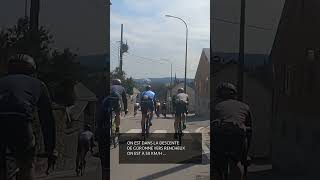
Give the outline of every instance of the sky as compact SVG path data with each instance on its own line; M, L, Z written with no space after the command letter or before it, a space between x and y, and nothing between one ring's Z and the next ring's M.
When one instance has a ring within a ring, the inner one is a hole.
M166 14L177 16L185 20L188 26L188 51L187 78L194 78L196 72L202 49L210 47L210 1L208 0L114 0L111 6L110 48L111 50L111 70L119 65L118 50L120 38L120 33L121 23L124 27L123 32L123 41L128 43L129 49L128 53L125 53L123 59L123 68L127 75L136 78L170 77L170 67L172 62L173 70L173 76L184 77L185 48L186 32L186 28L182 21L172 18L165 17Z
M246 18L245 41L245 52L248 53L269 54L272 47L281 15L285 0L246 0ZM239 24L226 23L221 21L213 20L213 35L212 39L213 45L213 51L234 52L238 53L239 47ZM233 22L240 22L240 14L241 0L213 0L210 2L214 2L213 7L211 10L213 17ZM256 26L264 29L251 28L252 26Z
M202 48L209 48L210 30L210 11L214 17L234 22L240 22L240 0L211 0L214 7L210 10L210 0L116 0L112 0L111 11L110 39L111 59L111 69L118 65L118 42L120 38L120 23L124 24L124 40L128 42L130 52L125 54L123 64L128 75L137 78L170 77L170 63L164 62L160 63L158 59L169 59L173 65L173 76L176 72L177 77L184 77L185 31L184 23L176 19L164 17L165 14L179 16L187 22L189 29L187 78L194 78ZM106 52L107 25L106 21L107 17L105 0L56 0L54 1L41 1L40 18L40 24L49 28L55 39L53 47L58 49L69 48L80 55L101 54ZM246 27L245 48L245 53L252 53L269 54L271 49L285 0L246 0L246 24L262 27L270 30L262 30ZM217 21L213 21L213 34L212 39L214 51L231 52L238 52L239 30L239 25ZM18 0L0 0L0 28L12 26L18 18L24 16L24 1Z

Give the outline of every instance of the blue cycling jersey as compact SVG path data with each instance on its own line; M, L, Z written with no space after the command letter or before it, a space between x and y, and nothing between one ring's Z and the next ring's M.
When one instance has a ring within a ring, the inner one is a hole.
M148 91L144 91L141 95L142 101L144 101L143 97L144 99L144 96L146 96L148 97L148 100L153 100L151 101L155 102L156 96L154 92L150 90Z

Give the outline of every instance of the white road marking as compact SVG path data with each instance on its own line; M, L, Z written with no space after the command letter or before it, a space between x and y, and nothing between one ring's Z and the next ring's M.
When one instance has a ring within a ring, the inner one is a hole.
M198 128L194 131L197 133L201 133L201 130L205 127L201 127L199 128Z
M154 130L156 131L152 132L153 133L167 133L167 130Z
M183 130L183 133L189 133L191 132L187 131Z
M125 133L141 133L142 132L141 129L130 129L130 130Z

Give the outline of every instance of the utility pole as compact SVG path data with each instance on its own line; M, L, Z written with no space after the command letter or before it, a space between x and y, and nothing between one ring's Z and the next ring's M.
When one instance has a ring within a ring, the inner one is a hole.
M123 43L123 24L121 24L121 33L120 48L120 70L122 73L123 69L123 53L124 53L128 52L128 48L129 49L126 41L126 44Z
M33 58L38 59L40 47L39 34L38 36L39 18L40 4L40 0L31 0L30 13L30 35L31 49L32 47L31 53L33 57Z
M123 63L123 53L122 49L123 45L123 24L121 24L121 33L120 48L120 70L122 73L123 67L122 69Z
M28 0L25 0L25 18L27 18L27 10L28 4Z
M243 100L244 82L244 50L245 32L245 12L246 0L241 0L241 13L240 30L240 34L239 49L239 53L238 72L238 90L239 100Z

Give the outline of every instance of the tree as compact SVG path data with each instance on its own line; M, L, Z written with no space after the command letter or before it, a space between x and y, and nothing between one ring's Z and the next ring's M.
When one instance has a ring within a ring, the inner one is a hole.
M29 26L30 22L28 18L19 18L17 22L14 26L4 29L0 29L0 64L6 64L9 56L19 53L31 54L31 47L30 34L30 30ZM53 37L50 33L49 30L42 26L39 28L40 50L40 54L39 58L35 59L38 67L39 67L48 60L48 57L51 51L50 46L53 42Z
M127 93L131 95L133 94L133 89L135 85L135 83L132 77L128 78L127 79L126 74L123 70L122 72L118 66L114 71L112 71L110 75L112 81L112 79L119 79L121 80L123 85L126 90Z

